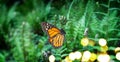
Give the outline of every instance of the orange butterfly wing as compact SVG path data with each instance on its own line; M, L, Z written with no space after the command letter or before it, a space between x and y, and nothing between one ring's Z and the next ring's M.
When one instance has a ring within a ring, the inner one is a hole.
M49 36L52 37L61 32L56 28L54 27L48 30L48 32Z
M55 47L59 47L63 45L64 37L65 32L62 31L50 24L45 22L42 22L42 29L46 32L47 32L48 37L49 35L49 42Z
M58 47L62 46L64 39L64 35L58 34L53 38L52 39L54 40L51 41L54 47Z

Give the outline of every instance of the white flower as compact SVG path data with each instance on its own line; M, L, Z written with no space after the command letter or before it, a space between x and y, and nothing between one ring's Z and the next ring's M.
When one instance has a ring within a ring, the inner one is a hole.
M116 53L116 59L119 60L120 60L120 52Z
M76 58L74 53L73 52L69 54L69 59L73 61L74 59L75 61L75 57Z
M97 59L99 62L109 62L110 60L110 56L107 54L100 54Z
M76 58L76 59L80 59L82 55L81 52L77 51L75 52L74 53L74 54Z
M101 46L105 46L107 43L108 42L104 39L99 39L99 45Z
M49 62L55 62L55 58L54 55L50 55L49 58Z
M89 60L91 56L91 53L88 51L86 51L83 53L82 62L85 62Z

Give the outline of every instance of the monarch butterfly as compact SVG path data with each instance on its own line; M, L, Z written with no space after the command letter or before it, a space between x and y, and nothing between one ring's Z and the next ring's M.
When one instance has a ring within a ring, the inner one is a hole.
M43 22L41 23L42 29L45 33L46 32L49 37L48 41L55 47L59 47L63 45L64 40L65 36L65 32L62 28L61 30L56 27L53 25L46 22Z

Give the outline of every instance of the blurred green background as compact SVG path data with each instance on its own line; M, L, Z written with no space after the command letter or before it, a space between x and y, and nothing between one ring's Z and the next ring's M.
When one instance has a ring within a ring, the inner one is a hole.
M69 56L69 53L77 51L82 52L82 53L87 50L96 54L101 53L106 53L110 56L110 60L116 61L120 61L120 60L116 59L116 52L114 52L115 48L120 47L120 1L118 0L0 0L0 62L48 62L49 60L49 56L54 54L55 58L55 62L71 62L69 61L64 61L67 56ZM42 22L45 21L52 24L61 29L61 28L65 30L66 34L65 36L65 40L63 46L59 48L55 48L49 44L47 35L42 31L40 23ZM100 38L104 38L107 42L107 44L108 50L107 50L103 52L100 48L99 42L98 42ZM89 45L85 46L81 44L81 39L84 39L82 38L86 38L93 41L92 45ZM79 62L82 60L73 60L73 62ZM97 61L97 59L94 60Z

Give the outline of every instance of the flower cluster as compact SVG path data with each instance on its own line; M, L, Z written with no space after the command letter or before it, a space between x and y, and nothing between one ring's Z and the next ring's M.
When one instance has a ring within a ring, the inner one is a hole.
M99 48L100 46L100 51L98 52L92 52L88 50L82 51L77 51L69 53L69 55L65 57L66 58L61 61L63 62L72 62L76 60L82 62L96 62L94 61L103 62L114 62L114 61L111 56L111 54L110 56L107 52L108 50L107 41L103 38L102 38L98 40ZM95 45L95 41L91 40L86 37L82 39L81 38L80 44L84 47L88 46L89 45L94 47ZM119 62L120 60L120 47L118 47L114 49L115 54L116 53L115 57ZM55 62L55 58L53 55L49 57L50 62Z

